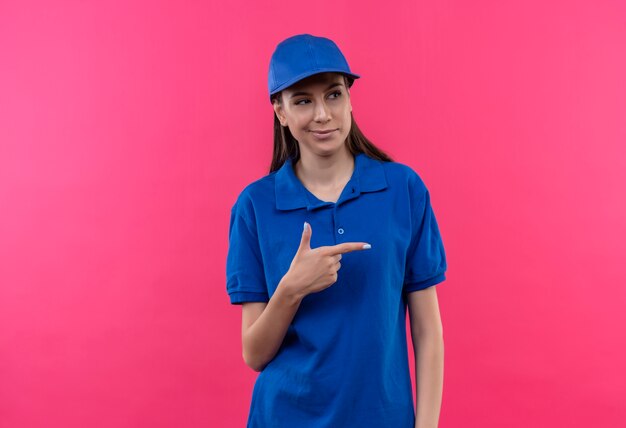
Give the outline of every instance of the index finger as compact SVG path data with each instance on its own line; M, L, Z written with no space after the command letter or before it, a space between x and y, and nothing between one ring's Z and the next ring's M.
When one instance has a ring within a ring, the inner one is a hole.
M348 252L362 250L371 248L370 244L363 242L347 242L332 246L328 246L328 250L329 254L333 255L346 253Z

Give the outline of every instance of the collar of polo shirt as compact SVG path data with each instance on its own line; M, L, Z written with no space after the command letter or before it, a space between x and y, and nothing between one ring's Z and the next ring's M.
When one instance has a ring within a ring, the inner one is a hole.
M280 169L275 173L275 184L276 208L280 210L287 210L305 208L309 211L319 207L333 204L333 202L322 201L314 197L304 186L294 172L292 162L293 158L288 158ZM359 196L361 193L377 191L387 188L387 182L382 161L371 158L364 153L358 153L355 157L355 166L353 174L346 185L346 189L355 189L341 196L337 203L338 204Z

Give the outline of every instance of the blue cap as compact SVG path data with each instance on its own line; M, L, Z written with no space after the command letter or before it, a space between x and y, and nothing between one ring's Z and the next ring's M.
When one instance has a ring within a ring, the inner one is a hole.
M278 44L270 60L268 83L270 98L274 94L311 75L324 72L336 72L344 74L356 79L361 75L352 73L344 56L336 44L328 38L315 36L308 34L301 34L287 38Z

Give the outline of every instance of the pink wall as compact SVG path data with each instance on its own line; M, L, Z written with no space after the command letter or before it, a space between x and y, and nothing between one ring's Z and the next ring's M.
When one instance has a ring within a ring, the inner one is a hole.
M19 0L0 3L0 428L149 427L243 427L256 374L242 362L239 307L230 307L224 286L229 209L243 186L267 173L270 161L272 113L266 91L267 64L277 41L302 31L331 37L342 47L354 71L363 75L352 91L355 118L368 136L397 160L415 168L428 184L448 254L448 280L438 287L446 340L446 362L441 427L617 427L626 425L626 309L626 83L626 7L622 1L399 1L386 8L378 2L176 2L172 1L42 2Z

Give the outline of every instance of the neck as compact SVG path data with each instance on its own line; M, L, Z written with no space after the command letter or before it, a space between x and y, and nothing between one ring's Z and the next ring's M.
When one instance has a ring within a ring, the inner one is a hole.
M298 178L304 183L312 188L323 188L328 189L343 186L351 177L355 166L355 162L354 158L345 145L343 149L332 155L328 156L319 156L309 153L301 151L301 155L299 160L294 166L294 170Z

